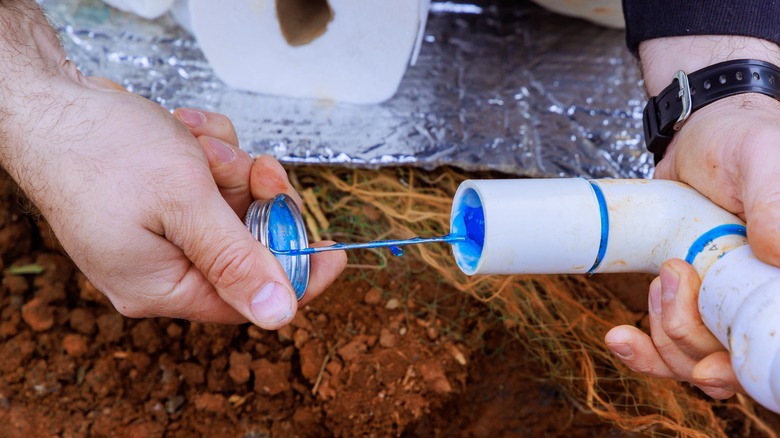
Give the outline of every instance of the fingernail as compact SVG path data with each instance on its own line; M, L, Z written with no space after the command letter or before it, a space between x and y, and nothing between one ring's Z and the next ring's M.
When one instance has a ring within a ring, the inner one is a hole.
M196 128L202 125L206 122L206 116L202 113L198 111L189 109L180 109L178 112L180 119L188 126L192 128Z
M236 155L232 148L220 141L211 137L207 137L207 143L209 148L214 155L219 161L221 163L225 163L230 161L234 159Z
M660 272L661 282L662 298L664 302L669 302L674 301L679 285L679 274L672 268L667 265L662 265Z
M608 344L608 347L618 356L623 359L630 359L633 354L632 350L629 344L621 343L616 343L612 344Z
M649 290L650 311L655 314L661 314L662 312L661 292L662 286L660 280L656 280L651 283Z
M284 320L290 318L293 313L293 308L292 293L287 290L282 284L273 281L266 284L254 297L251 302L250 309L257 322L261 324L274 324Z

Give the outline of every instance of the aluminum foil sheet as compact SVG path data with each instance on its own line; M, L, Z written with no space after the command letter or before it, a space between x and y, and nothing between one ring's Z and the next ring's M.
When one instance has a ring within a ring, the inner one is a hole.
M395 98L378 105L334 104L311 100L272 97L229 88L216 77L199 49L197 41L167 16L151 21L112 9L98 0L39 0L59 31L71 59L87 74L106 76L169 109L187 105L226 114L235 122L242 148L254 154L272 154L285 163L310 163L373 167L410 163L427 169L446 164L468 170L497 170L520 176L647 177L652 175L652 158L642 149L641 114L644 101L637 64L624 45L624 32L553 14L527 1L477 0L466 2L433 2L418 63L408 69Z

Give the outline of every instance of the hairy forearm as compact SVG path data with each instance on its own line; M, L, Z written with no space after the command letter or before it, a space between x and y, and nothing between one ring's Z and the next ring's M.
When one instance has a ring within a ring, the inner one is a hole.
M61 77L66 61L65 53L55 32L49 24L40 8L34 0L0 0L0 83L0 165L11 173L18 180L19 175L13 169L23 151L29 136L36 126L51 125L54 119L53 114L44 114L50 109L57 107L58 93L54 92L57 78Z
M756 38L739 36L702 35L698 36L670 37L653 39L642 42L639 47L639 54L646 88L650 96L656 95L672 82L673 77L679 69L689 74L704 67L721 62L736 59L757 59L780 65L780 47L771 42Z
M29 82L33 79L44 79L57 73L65 58L65 53L55 32L48 22L39 6L32 0L0 0L0 51L0 71L10 84L6 87L13 85L14 75L24 74L29 76L15 82Z

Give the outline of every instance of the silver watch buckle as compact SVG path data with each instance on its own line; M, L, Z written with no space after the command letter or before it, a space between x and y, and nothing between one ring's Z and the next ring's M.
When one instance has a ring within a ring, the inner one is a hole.
M692 102L691 91L687 75L682 70L678 70L675 75L675 79L677 79L680 88L677 96L681 99L682 107L681 113L673 127L674 131L679 131L692 112Z

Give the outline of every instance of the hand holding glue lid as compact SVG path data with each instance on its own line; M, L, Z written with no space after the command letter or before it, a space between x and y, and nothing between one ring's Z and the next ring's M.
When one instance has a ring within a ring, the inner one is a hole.
M272 156L263 156L253 159L237 146L238 141L232 123L223 115L200 110L183 108L175 111L175 115L187 126L203 148L213 177L223 197L239 217L244 217L253 199L272 200L257 202L253 205L268 205L281 196L285 200L284 208L277 207L273 212L290 213L288 209L297 212L301 204L301 198L290 184L285 171ZM296 284L285 285L294 295L291 303L286 297L271 298L269 306L250 304L258 314L267 314L269 319L284 317L283 322L289 322L298 307L304 305L319 295L343 270L346 264L346 255L342 252L315 255L306 261L305 284L301 289L301 269L297 278L290 275L290 269L283 258L277 257L289 279L297 280ZM335 242L321 241L313 246L331 245ZM289 235L274 236L280 242ZM288 216L282 216L281 220L293 220ZM267 245L257 234L256 239ZM260 251L267 252L265 248L260 247ZM284 231L290 231L288 226Z
M67 56L56 35L35 0L17 0L11 5L0 1L0 19L9 31L0 32L0 72L5 81L0 81L2 149L0 163L47 220L65 251L96 288L105 294L120 313L129 317L171 317L211 323L252 323L270 330L291 322L299 305L286 274L274 256L248 233L241 218L253 197L267 197L283 191L296 198L281 165L270 157L253 161L238 148L235 130L224 115L195 111L177 111L175 116L158 104L123 89L109 79L85 76ZM346 265L343 252L313 256L309 296L314 297L330 283Z

